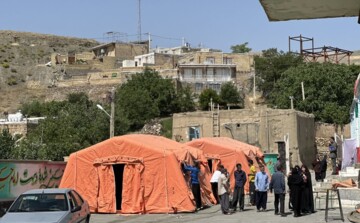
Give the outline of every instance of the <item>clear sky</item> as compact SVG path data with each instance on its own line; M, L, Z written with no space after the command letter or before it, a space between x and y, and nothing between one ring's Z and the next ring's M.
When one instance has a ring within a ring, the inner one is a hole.
M360 28L356 17L308 20L300 20L277 22L269 22L259 0L141 0L141 33L153 33L152 46L167 47L179 46L183 37L193 46L199 46L200 44L204 47L219 49L230 53L230 46L247 42L254 52L270 48L277 48L284 51L288 51L288 37L301 35L315 38L315 48L326 45L351 50L360 50ZM127 38L123 37L122 40L137 40L138 26L138 0L62 0L58 1L40 0L10 0L1 2L0 25L0 30L9 30L33 32L87 38L95 38L100 41L104 40L104 33L111 31L129 34ZM292 42L292 48L299 48L298 42ZM147 35L143 35L142 39L147 39ZM310 43L304 48L311 48Z

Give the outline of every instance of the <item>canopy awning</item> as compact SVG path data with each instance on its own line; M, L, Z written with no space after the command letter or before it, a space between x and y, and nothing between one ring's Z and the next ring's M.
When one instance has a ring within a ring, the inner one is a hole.
M351 17L359 15L360 4L360 0L259 0L264 9L267 15L269 21L284 21L289 20L310 19L323 18L346 17Z

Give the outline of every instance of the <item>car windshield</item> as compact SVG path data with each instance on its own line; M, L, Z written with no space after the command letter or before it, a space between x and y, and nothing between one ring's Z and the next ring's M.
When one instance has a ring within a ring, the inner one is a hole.
M68 205L66 199L65 194L26 194L19 196L19 197L11 207L8 212L35 212L56 211L67 211L68 209Z

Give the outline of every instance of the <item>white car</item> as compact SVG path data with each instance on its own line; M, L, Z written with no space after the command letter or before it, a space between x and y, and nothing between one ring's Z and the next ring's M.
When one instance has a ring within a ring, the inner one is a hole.
M14 202L4 216L0 219L0 223L65 223L89 223L90 217L89 205L75 190L71 189L33 189L21 194Z

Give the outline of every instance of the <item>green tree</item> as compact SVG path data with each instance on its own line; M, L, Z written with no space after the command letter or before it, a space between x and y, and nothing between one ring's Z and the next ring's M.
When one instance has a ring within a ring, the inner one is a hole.
M157 117L163 117L168 116L175 111L179 110L177 102L177 97L174 85L170 79L164 79L155 71L147 68L143 73L139 73L133 76L131 80L121 86L117 91L116 103L117 113L122 115L126 119L129 126L129 130L133 131L137 130L143 126L145 122Z
M316 120L329 123L334 123L339 125L343 125L349 122L349 110L353 97L353 85L360 70L360 66L348 66L343 64L317 63L308 63L293 67L284 72L274 85L274 90L270 93L269 102L279 108L290 108L290 101L289 96L294 96L294 107L299 110L314 114ZM304 82L305 96L305 100L302 100L301 82Z
M230 82L226 82L228 83L222 84L220 92L220 100L222 104L230 107L232 105L238 107L243 107L243 99L240 94L240 92L239 92L234 84Z
M212 89L204 89L199 96L199 105L202 111L203 110L208 110L211 101L211 99L213 103L218 104L220 103L220 98L216 91Z
M70 94L67 101L55 103L45 103L41 106L45 108L47 118L41 122L34 130L30 132L25 140L21 141L20 145L14 150L14 158L23 159L35 159L58 160L62 160L64 156L83 148L93 145L108 138L109 134L109 118L92 103L85 94L82 93L78 94ZM58 107L61 103L62 107Z
M251 51L252 49L248 47L247 48L248 42L244 42L246 43L231 46L232 53L246 53Z
M186 112L193 111L195 110L195 106L194 97L193 93L189 85L185 87L180 87L177 92L177 108L176 112Z
M257 88L262 92L262 96L266 99L268 99L270 94L273 90L276 83L281 77L283 73L288 69L299 65L303 63L303 61L301 57L297 55L290 53L285 53L282 51L278 52L276 48L272 48L267 50L262 51L262 56L256 56L254 59L255 63L256 81Z
M12 136L7 129L3 129L0 135L0 149L1 159L8 159L12 158L12 153L15 147L15 140Z

